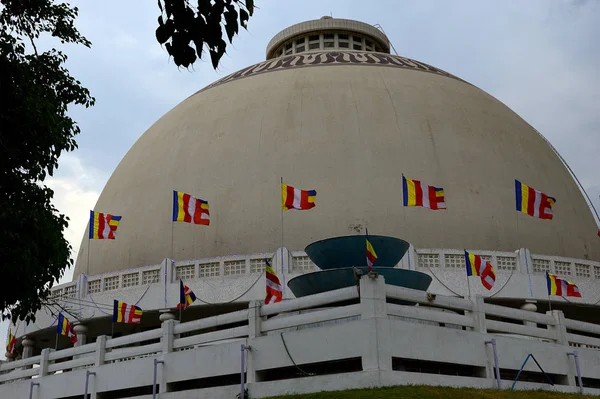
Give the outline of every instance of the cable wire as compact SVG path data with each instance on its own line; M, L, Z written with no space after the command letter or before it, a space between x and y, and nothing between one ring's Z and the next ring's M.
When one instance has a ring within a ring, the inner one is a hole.
M305 376L314 376L317 374L313 373L309 373L300 368L295 362L290 353L286 343L283 336L283 333L281 333L280 336L285 349L288 356L291 361L296 368L297 369Z
M263 276L262 273L249 288L240 295L237 297L229 301L225 302L215 302L213 303L205 301L197 297L198 298L196 299L205 304L211 305L218 304L226 304L231 303L239 299L251 290L256 284Z
M433 272L429 266L426 266L427 268L436 280L444 287L455 295L459 297L464 297L451 289L440 280Z

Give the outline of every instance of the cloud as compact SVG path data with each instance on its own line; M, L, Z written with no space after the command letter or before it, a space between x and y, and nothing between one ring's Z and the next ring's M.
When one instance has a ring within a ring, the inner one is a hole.
M55 176L46 180L45 184L54 191L53 203L59 211L69 217L69 226L64 233L65 237L73 247L72 259L76 260L79 249L80 243L89 219L89 212L94 206L98 199L100 191L106 180L105 175L100 172L85 166L80 158L73 154L65 154L59 161L59 168ZM71 281L73 269L68 269L59 283Z

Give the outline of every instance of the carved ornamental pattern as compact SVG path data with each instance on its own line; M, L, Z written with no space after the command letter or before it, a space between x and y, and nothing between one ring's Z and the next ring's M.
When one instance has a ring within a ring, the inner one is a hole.
M201 92L231 81L263 73L293 68L332 65L358 65L379 66L403 68L432 73L463 81L461 79L442 70L418 61L413 60L408 58L381 53L365 52L341 51L322 51L320 52L315 52L295 54L265 61L248 67L231 74L207 86L198 92Z

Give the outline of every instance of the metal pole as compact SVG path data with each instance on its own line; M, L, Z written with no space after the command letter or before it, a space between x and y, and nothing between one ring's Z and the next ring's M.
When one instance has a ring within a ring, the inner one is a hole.
M244 387L245 381L244 377L245 367L245 351L246 347L243 343L241 346L241 377L240 375L241 381L241 388L240 399L245 399L245 385Z
M579 363L578 359L578 355L577 351L572 351L574 352L567 353L567 355L572 355L574 358L576 369L579 387L580 388L580 392L583 396L584 392L582 382L582 378L581 376Z
M490 344L492 345L494 360L496 379L497 383L497 387L500 391L501 387L501 383L499 367L499 363L497 354L496 341L495 339L492 339L488 341L485 341L485 344Z
M84 399L87 399L88 397L88 390L89 384L88 386L89 381L89 377L90 375L94 375L95 377L96 373L95 372L91 372L88 370L87 369L86 373L85 390Z
M523 370L524 367L528 360L532 355L533 354L528 354L519 371L512 385L510 390L512 391L517 382L520 375Z
M157 366L159 363L164 365L164 361L156 359L154 359L154 367L153 386L153 399L156 399L156 393L157 395L156 389L157 371Z
M36 382L31 382L30 387L29 399L32 399L33 397L33 387L35 386L39 386L40 384Z

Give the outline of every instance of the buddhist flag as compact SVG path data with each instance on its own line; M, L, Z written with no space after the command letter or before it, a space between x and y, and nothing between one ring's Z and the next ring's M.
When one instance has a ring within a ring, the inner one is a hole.
M122 216L116 216L109 214L91 211L90 212L89 239L115 239L115 234L118 226Z
M285 210L295 209L300 210L307 210L315 207L315 200L317 194L315 190L301 190L288 185L281 183L282 195L282 209Z
M551 273L546 272L548 295L559 296L576 297L581 298L582 296L577 286L573 283L566 280L562 279Z
M77 343L77 337L72 326L67 318L61 313L59 313L57 328L57 334L62 335L69 337L70 341L73 343Z
M467 276L480 276L482 284L486 289L491 290L495 282L496 275L494 270L491 264L479 256L468 252L465 250L465 255Z
M556 199L545 194L526 185L515 179L516 209L518 211L527 214L531 216L543 219L552 219L553 217L552 207L555 203Z
M11 333L13 332L9 330L9 336L7 342L6 351L9 355L11 358L14 353L15 348L17 340L15 336Z
M184 222L203 225L210 225L209 205L207 201L193 197L189 194L177 191L173 191L173 222Z
M125 323L136 324L140 324L142 315L142 309L137 306L133 305L129 305L123 302L114 299L113 322Z
M188 308L196 299L196 297L193 291L187 286L183 284L182 280L180 280L180 301L178 305L177 306L178 309L182 309L184 310Z
M266 293L265 304L269 304L276 303L282 301L282 287L278 278L274 270L271 266L268 260L266 260Z
M377 257L377 256L368 236L368 230L366 230L366 258L367 262L368 270L371 271L375 261L376 261Z
M402 177L403 185L403 194L404 206L418 206L428 208L434 210L445 210L446 208L444 189L428 185L418 180L407 178L403 175Z

